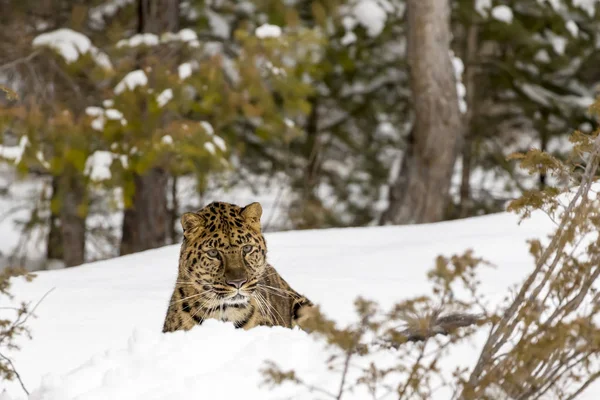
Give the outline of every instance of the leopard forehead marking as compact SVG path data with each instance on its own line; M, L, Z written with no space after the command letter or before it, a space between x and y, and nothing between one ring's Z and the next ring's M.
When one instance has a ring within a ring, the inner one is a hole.
M217 277L222 270L224 264L235 267L244 267L254 276L259 275L266 262L266 243L262 234L251 226L242 214L244 209L236 205L225 203L216 202L208 205L195 213L202 219L202 228L191 237L187 237L182 254L189 273L194 273L198 275L204 273ZM207 255L207 251L212 249L218 250L223 258L220 262ZM243 246L250 244L255 248L249 255L240 255ZM205 281L210 277L205 276Z
M261 234L254 231L244 220L241 214L243 209L237 205L220 202L213 202L196 213L206 220L204 229L199 238L202 244L222 249L227 249L234 246L240 246L250 241L265 242Z

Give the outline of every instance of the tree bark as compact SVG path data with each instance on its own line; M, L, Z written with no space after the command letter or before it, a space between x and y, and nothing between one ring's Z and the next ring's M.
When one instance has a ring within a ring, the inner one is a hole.
M453 67L450 57L450 9L448 0L407 0L408 44L407 52L411 78L411 86L415 115L415 121L401 165L401 169L397 179L390 186L388 209L381 215L381 224L423 223L443 220L448 201L450 182L462 133L462 126Z
M160 34L166 32L176 32L179 28L179 0L138 0L138 33L151 33Z
M474 23L467 28L466 43L463 59L465 65L463 81L466 89L466 96L467 110L464 116L464 127L465 131L462 149L462 167L460 195L459 217L464 218L468 216L473 204L470 183L470 176L472 167L473 151L473 140L477 132L476 124L479 107L476 98L476 75L475 66L477 62L478 48L478 26Z
M59 177L53 176L52 178L51 187L52 191L50 203L50 213L48 237L47 241L46 258L49 260L63 260L64 252L62 242L62 235L60 225L60 210L56 210L56 204L60 204L59 187Z
M165 245L168 233L168 223L169 219L167 202L168 176L167 172L159 165L151 168L142 175L134 174L134 190L132 207L125 210L122 227L122 235L120 249L121 255L147 250ZM179 0L138 0L138 32L160 34L168 31L172 32L179 29Z
M132 207L124 212L123 233L120 250L121 255L129 254L162 246L166 244L168 217L167 193L168 181L168 175L166 171L156 166L143 175L134 174L134 182L135 188Z
M169 224L168 228L169 232L169 244L176 244L179 240L178 233L176 227L179 221L179 204L177 196L178 180L178 176L174 174L171 178L171 208L169 211Z
M63 256L63 260L66 267L70 267L79 265L85 263L85 254L86 218L83 211L86 199L86 187L82 177L77 173L73 171L65 171L60 178L60 227Z

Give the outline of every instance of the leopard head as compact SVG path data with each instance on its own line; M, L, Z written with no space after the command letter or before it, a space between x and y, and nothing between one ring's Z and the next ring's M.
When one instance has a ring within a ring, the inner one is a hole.
M257 287L260 278L266 270L266 243L261 231L260 218L263 210L259 203L252 203L243 208L229 203L214 202L194 213L185 213L181 219L184 237L180 259L180 280L194 287L205 301L213 304L242 304L247 303Z

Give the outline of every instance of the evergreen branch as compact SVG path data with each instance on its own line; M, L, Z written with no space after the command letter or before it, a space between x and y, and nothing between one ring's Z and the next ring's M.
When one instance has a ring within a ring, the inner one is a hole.
M41 55L41 50L37 50L25 57L19 58L2 65L0 65L0 72L3 71L11 69L19 65L20 64L24 64L28 63L38 56L40 53Z

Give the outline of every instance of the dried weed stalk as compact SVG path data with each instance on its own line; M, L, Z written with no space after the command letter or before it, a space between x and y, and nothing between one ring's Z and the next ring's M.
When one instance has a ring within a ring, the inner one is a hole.
M545 190L528 192L510 204L509 209L526 218L534 212L545 212L556 224L556 229L547 240L530 240L529 245L534 261L532 271L514 293L509 294L511 300L490 310L480 292L476 271L487 262L473 256L472 251L448 258L439 256L429 276L433 284L433 296L403 301L387 312L381 311L375 303L362 299L356 301L358 323L342 328L321 314L313 320L311 329L329 345L328 369L339 372L339 384L317 387L299 376L294 370L284 371L271 362L263 371L267 384L276 385L292 382L322 396L339 400L351 392L362 398L431 399L437 390L444 389L451 400L500 400L575 399L600 376L600 330L597 325L600 308L600 294L596 280L600 273L600 200L593 185L600 161L600 136L575 132L571 139L574 144L573 156L564 162L538 150L513 156L530 172L554 176L556 182L569 184L564 187L548 186ZM489 326L476 362L471 368L456 368L451 375L439 365L455 346L471 337L481 325ZM466 292L468 299L462 300Z

